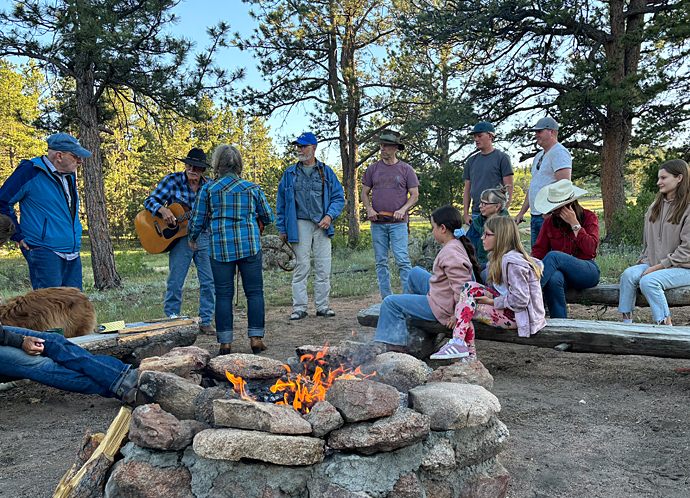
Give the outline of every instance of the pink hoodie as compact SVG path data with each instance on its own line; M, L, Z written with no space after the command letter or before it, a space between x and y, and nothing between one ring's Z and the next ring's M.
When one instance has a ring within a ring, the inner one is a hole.
M514 312L519 337L528 337L535 334L546 325L542 291L540 281L529 262L519 253L515 251L510 251L501 258L503 280L509 292L494 299L494 308L499 309L510 309ZM533 258L542 269L543 265L539 259Z
M433 269L433 276L429 279L430 289L427 298L431 309L437 320L445 325L449 317L455 315L455 307L460 298L460 294L465 283L474 280L471 263L463 244L459 240L455 239L445 244L435 259Z

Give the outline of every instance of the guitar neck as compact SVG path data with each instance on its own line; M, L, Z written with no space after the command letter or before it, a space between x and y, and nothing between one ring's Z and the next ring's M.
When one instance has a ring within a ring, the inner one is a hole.
M181 215L176 217L176 221L179 223L189 220L191 217L192 213L191 211L187 211Z

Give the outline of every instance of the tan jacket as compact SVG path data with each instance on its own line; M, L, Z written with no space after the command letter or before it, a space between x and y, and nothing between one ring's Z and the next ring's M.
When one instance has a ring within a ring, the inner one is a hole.
M664 198L660 216L654 223L648 221L654 204L650 207L645 216L643 251L637 264L646 264L650 266L662 264L664 268L672 268L677 267L690 268L690 204L686 209L679 224L671 224L668 220L673 210L675 200L669 201Z

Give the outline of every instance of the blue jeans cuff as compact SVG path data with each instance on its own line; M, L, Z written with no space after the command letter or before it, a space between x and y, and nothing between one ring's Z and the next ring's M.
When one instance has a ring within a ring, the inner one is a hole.
M217 331L217 342L222 344L231 343L233 342L234 330L229 330L231 331Z

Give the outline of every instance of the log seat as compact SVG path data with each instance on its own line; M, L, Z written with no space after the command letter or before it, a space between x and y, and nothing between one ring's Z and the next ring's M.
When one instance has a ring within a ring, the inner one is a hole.
M567 289L566 294L566 301L571 304L579 304L588 305L593 304L611 306L618 306L619 296L619 284L602 284L591 288L580 290ZM669 289L665 293L669 307L673 307L690 306L690 287L677 287L679 288ZM638 290L636 300L636 306L648 308L649 304L644 296Z

